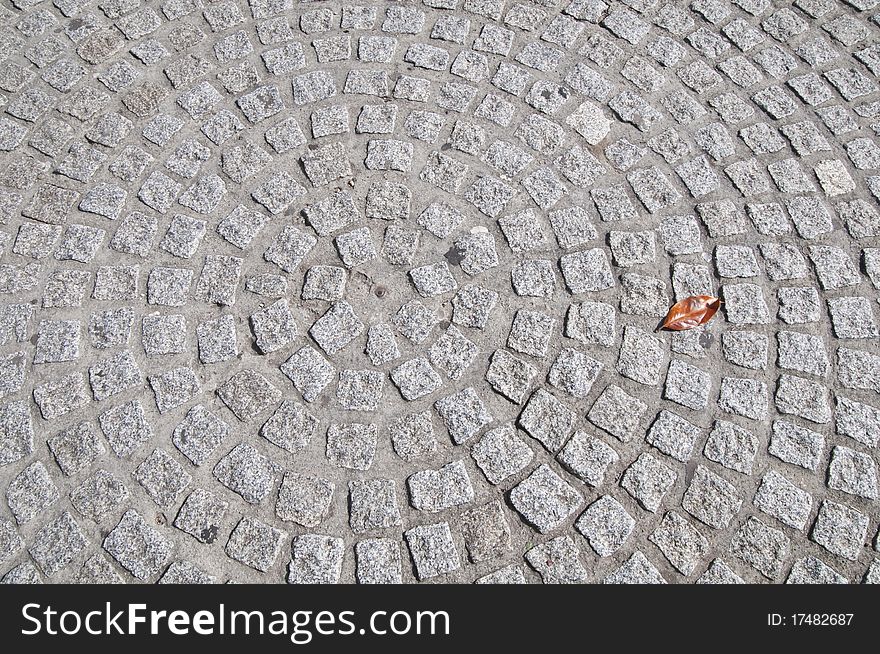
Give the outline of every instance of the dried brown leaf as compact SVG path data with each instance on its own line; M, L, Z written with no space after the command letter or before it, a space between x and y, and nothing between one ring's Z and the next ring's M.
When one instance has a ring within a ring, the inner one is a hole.
M661 327L673 331L680 331L692 329L708 322L717 312L721 303L721 299L711 296L689 296L671 307Z

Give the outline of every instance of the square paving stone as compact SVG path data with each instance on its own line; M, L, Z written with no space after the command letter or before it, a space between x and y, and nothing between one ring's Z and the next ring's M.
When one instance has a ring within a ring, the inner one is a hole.
M776 408L780 413L793 414L819 424L824 424L831 421L831 409L828 396L828 390L825 386L803 378L790 375L781 375L777 386L775 400Z
M460 527L465 543L469 559L474 563L500 558L507 554L511 549L511 534L509 525L501 501L495 501L465 512L461 516Z
M104 540L103 547L119 564L138 579L144 581L157 574L164 566L171 554L172 544L163 537L161 533L152 527L135 511L129 510L124 513L118 523Z
M636 397L630 395L617 386L612 384L606 387L591 408L587 415L588 421L624 442L631 440L641 423L642 416L647 409L647 405Z
M152 248L154 239L158 229L158 222L155 217L135 211L126 216L121 222L109 244L111 249L124 254L131 255L141 258L146 258Z
M498 299L498 294L494 291L471 285L467 285L462 287L452 300L453 312L453 322L458 325L478 329L484 329L487 325L490 313Z
M427 359L422 357L405 362L393 369L390 374L392 380L405 400L412 401L430 394L437 390L442 384L442 380L438 373L431 367Z
M288 288L287 278L281 275L270 273L260 273L246 278L245 285L245 289L250 292L269 298L278 298L287 294Z
M728 321L734 324L765 324L770 322L769 312L761 288L752 284L725 284L722 288L723 296Z
M750 474L759 443L758 438L752 433L733 423L722 420L716 420L707 440L704 450L704 454L707 458L720 464L729 469L745 474Z
M568 289L573 293L579 293L600 291L614 286L614 280L606 254L603 249L598 248L565 255L560 259L560 266Z
M577 584L586 583L588 579L588 574L579 560L580 552L572 539L568 535L559 536L526 551L524 558L538 573L545 584Z
M308 445L318 426L318 419L306 410L303 405L292 400L283 400L276 411L262 426L259 432L262 437L275 445L292 453L299 451Z
M78 261L82 263L88 263L94 258L102 244L107 233L102 229L85 225L70 225L65 231L58 246L55 250L55 258L61 261Z
M666 283L654 277L630 273L625 273L621 278L622 293L619 306L622 313L634 315L642 315L659 317L665 314L670 303L666 290Z
M88 327L88 333L92 346L99 349L104 349L127 344L130 337L132 326L134 322L134 310L128 306L123 308L96 312L91 315Z
M694 410L700 410L706 407L711 387L711 376L702 370L680 360L673 360L669 367L664 388L664 397L681 405Z
M448 573L461 568L460 558L447 522L433 524L414 527L404 533L409 550L415 566L417 576L420 580L424 580Z
M875 584L880 583L880 564L876 558L870 566L868 570L863 579L863 583L870 584Z
M592 549L601 557L606 557L610 556L619 550L629 538L635 526L635 521L618 501L610 495L604 495L591 504L577 520L575 526L587 541Z
M103 516L123 504L129 498L129 491L121 480L104 470L99 470L89 477L70 493L69 497L74 508L83 516L97 522Z
M340 142L320 146L310 149L301 156L304 171L314 187L318 187L333 183L342 178L352 176L352 169L346 153L346 147Z
M810 470L816 470L825 445L825 439L823 435L786 421L778 420L773 423L771 438L768 448L769 453L783 461Z
M432 364L443 371L449 378L454 380L460 378L476 357L479 351L478 347L453 326L449 326L428 351L428 356Z
M201 391L198 379L193 371L188 368L177 368L155 376L148 377L149 383L154 393L157 407L160 413L165 413L190 401Z
M34 364L45 363L53 363L77 360L80 355L79 343L80 341L81 325L79 321L71 320L52 321L41 320L37 332L34 360Z
M95 554L86 560L76 578L75 584L120 584L124 583L121 577L103 555L99 554Z
M880 333L875 320L871 303L866 297L843 297L841 298L828 298L828 304L831 320L835 335L839 338L848 338L861 339L876 338Z
M355 548L357 562L356 567L356 577L359 584L398 584L402 583L400 544L395 540L383 538L376 539L366 539L358 542Z
M365 327L349 303L341 301L332 305L325 314L314 323L308 332L329 357L335 354L345 347L362 333Z
M740 577L721 559L715 559L710 565L706 572L701 575L695 582L697 584L743 584L746 582Z
M553 263L549 260L527 260L518 262L511 271L511 279L514 291L518 295L528 297L542 297L549 298L553 296L556 286L556 276Z
M552 365L549 372L548 379L553 386L576 398L582 399L587 397L603 366L601 362L577 350L568 348L561 351Z
M531 436L540 442L551 452L556 452L562 445L574 427L575 419L574 412L550 393L540 388L530 397L518 419L517 424Z
M386 529L401 525L401 518L397 503L396 490L396 481L389 479L374 479L349 481L349 524L353 532L358 534L380 529Z
M709 543L703 535L689 522L677 513L669 511L664 516L657 528L647 538L658 547L668 561L680 572L685 575L690 575L709 551Z
M777 335L777 363L780 368L799 371L824 377L830 365L823 341L819 337L798 332L780 331Z
M90 400L86 386L86 381L82 373L72 373L59 378L53 382L47 382L34 387L34 401L40 410L40 414L47 420L51 420L67 414L88 404ZM13 431L20 432L19 428Z
M411 190L403 184L387 181L380 183L374 183L370 188L367 195L365 213L368 218L376 218L386 220L404 219L409 218L412 195Z
M786 584L848 584L848 580L822 561L812 556L808 556L796 562L792 567L786 580Z
M305 300L316 299L331 301L341 300L344 294L347 278L347 273L343 268L325 265L317 265L308 269L305 276L301 297Z
M855 440L870 447L874 447L880 440L880 409L838 395L836 398L835 423L837 433Z
M768 399L766 383L759 380L727 377L723 377L721 382L718 406L725 412L755 420L763 420L766 416Z
M139 266L100 266L96 272L95 287L92 295L94 299L102 301L117 300L134 300L137 295L139 270Z
M133 475L149 496L161 509L168 509L176 503L180 495L191 482L192 478L175 458L163 449L157 448L138 466Z
M15 584L19 585L30 584L39 584L43 583L42 579L39 572L35 566L29 562L24 562L13 568L0 579L0 584Z
M187 561L174 561L166 570L157 583L162 585L169 584L186 585L209 584L215 583L215 577L208 574L192 563Z
M306 528L313 528L319 525L328 515L335 487L331 481L322 478L289 472L285 474L279 489L275 509L276 516L281 520L294 522Z
M640 551L636 551L627 561L604 579L602 583L609 584L666 584L666 581L657 569Z
M214 466L212 473L216 480L227 488L241 496L245 501L251 504L257 504L264 500L271 492L276 478L281 469L255 448L245 443L239 443Z
M81 306L91 279L91 272L77 270L60 270L50 274L43 295L42 308L69 308Z
M382 244L382 256L391 264L397 266L412 265L413 258L419 246L419 231L392 224L385 228L385 234Z
M647 442L665 454L682 462L686 462L690 458L695 444L702 431L698 427L672 411L662 410L658 415L648 431L646 438Z
M677 478L677 473L659 459L648 453L642 453L624 472L620 484L644 509L656 513L664 497L674 484Z
M281 371L290 379L294 386L302 395L304 400L308 402L314 402L322 391L335 375L335 369L315 349L308 346L304 346L292 355L281 367Z
M147 284L147 296L149 304L156 304L165 306L180 307L186 304L193 275L193 271L189 269L155 267L149 274Z
M142 318L142 341L147 356L157 356L179 354L186 350L186 321L183 315L147 315Z
M446 509L463 505L472 502L474 498L474 491L469 477L463 462L457 461L448 464L437 470L423 470L410 476L407 480L410 502L415 509L431 513L435 513Z
M597 487L602 486L608 468L616 463L619 459L617 452L602 440L588 434L581 430L577 430L556 457L564 467L590 486Z
M430 297L443 294L454 291L457 287L457 283L450 271L448 265L444 260L435 264L431 264L410 270L409 274L413 284L418 292L423 297Z
M861 281L861 277L857 268L846 252L839 248L828 246L812 246L807 249L807 253L815 268L816 274L823 289L831 291L851 286L858 285Z
M338 467L355 470L368 470L372 464L375 455L378 436L378 429L376 425L355 423L345 424L332 423L328 429L327 436L326 455L329 461Z
M251 421L280 400L283 393L273 385L262 375L250 369L245 369L232 376L217 389L218 396L229 409L242 421Z
M624 376L643 385L657 385L660 380L660 372L665 358L663 342L637 327L627 326L624 332L616 366L617 371Z
M533 451L517 436L515 427L509 423L487 432L471 449L471 454L477 465L483 472L491 484L498 484L527 467L533 458Z
M289 308L287 300L282 298L269 306L250 315L250 322L254 335L256 345L262 353L269 354L282 348L292 341L297 335L297 329L293 315Z
M609 244L615 265L622 267L629 267L653 261L655 257L655 244L653 232L625 232L613 231L608 233Z
M288 225L281 230L263 255L266 260L277 265L284 272L292 273L296 271L305 257L317 243L317 239L310 234L301 231L294 227Z
M546 248L548 241L543 227L538 218L537 213L529 209L504 217L497 221L512 251L517 252Z
M826 499L822 504L810 535L811 539L830 552L851 561L855 561L863 548L869 523L869 518L861 513L847 506Z
M396 360L401 356L400 351L391 326L386 323L381 323L369 327L365 352L367 354L374 366L380 366L388 362Z
M70 476L90 465L96 459L107 451L90 423L82 422L66 429L47 440L50 449L57 463L65 475Z
M876 392L880 389L880 357L866 351L850 349L850 348L839 347L837 352L838 378L839 383L846 388L872 390Z
M853 495L869 499L876 499L878 495L878 488L876 466L873 459L869 455L861 453L843 446L835 446L832 451L828 472L828 487L837 490Z
M216 232L233 245L243 250L247 248L252 241L259 233L262 228L268 221L268 217L263 213L246 208L242 205L238 205L234 210L218 223Z
M722 353L725 359L734 364L745 368L757 370L766 368L768 357L769 342L767 336L751 331L728 331L722 334Z
M200 404L190 408L183 421L176 426L172 434L172 441L176 448L188 458L194 465L202 465L222 442L228 433L230 426Z
M6 501L9 508L19 525L25 524L40 514L59 499L60 495L43 463L36 461L30 465L10 480L6 490Z
M287 532L278 529L253 518L245 517L234 528L225 547L228 556L240 562L261 572L267 572L273 565L287 536Z
M696 470L682 501L682 508L702 522L716 529L726 528L737 514L742 506L742 499L734 486L730 483L701 464Z
M525 584L526 580L521 568L515 564L510 564L499 569L493 572L478 578L473 582L476 584Z
M773 580L779 576L790 549L790 542L787 536L781 531L771 528L755 517L750 517L736 533L730 543L730 550L733 555L749 564L769 579Z
M542 357L546 355L546 350L555 327L556 320L544 313L520 309L515 315L507 340L507 345L518 352L535 357Z
M25 369L27 362L27 357L26 352L22 351L6 356L0 356L0 399L6 397L19 391L24 383L26 374Z
M455 246L452 252L456 255L456 259L460 258L459 265L466 274L474 276L500 265L494 237L491 233L477 231L460 236L455 242Z
M207 255L195 290L195 297L203 302L224 306L235 305L236 293L242 266L242 258L218 255Z
M32 538L28 552L40 568L47 576L51 576L65 567L81 552L86 549L88 543L70 512L66 511L37 532Z
M537 373L537 369L529 363L514 356L504 350L496 350L492 356L486 374L486 380L494 390L516 404L521 404L531 384L531 380Z
M200 542L206 544L212 544L217 538L224 517L229 504L215 495L202 489L194 489L186 499L180 509L172 525L190 535Z
M807 523L812 508L813 500L811 495L791 482L785 477L774 470L770 470L764 476L753 500L753 505L763 512L776 518L785 524L796 529L803 530Z
M196 332L199 354L199 360L204 364L220 363L236 357L238 353L238 348L235 321L232 315L227 314L215 319L203 321L197 325Z
M292 584L333 584L338 583L341 573L344 555L344 543L342 539L334 537L315 534L306 534L294 537L292 545L291 560L288 567L287 583Z
M468 388L436 401L435 407L449 434L455 444L460 444L473 436L484 426L492 422L493 418L476 392L473 388Z
M583 500L582 494L562 479L547 464L542 464L526 479L511 490L510 499L515 509L532 525L541 533L546 533L558 527L580 506Z
M24 546L24 542L18 533L14 525L10 520L0 520L0 561L5 562Z
M394 420L389 427L393 447L396 454L406 461L412 461L427 457L435 452L437 448L437 442L435 436L430 412L426 411L419 413L404 415Z

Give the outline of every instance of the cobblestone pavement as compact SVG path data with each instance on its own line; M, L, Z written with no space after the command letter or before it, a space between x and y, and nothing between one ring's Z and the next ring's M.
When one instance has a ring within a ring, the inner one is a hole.
M431 0L357 5L289 0L2 0L0 19L0 486L0 575L4 582L669 582L879 582L880 364L877 319L880 278L880 3L876 0L621 0ZM693 294L721 295L725 307L706 328L680 333L654 331L672 302Z

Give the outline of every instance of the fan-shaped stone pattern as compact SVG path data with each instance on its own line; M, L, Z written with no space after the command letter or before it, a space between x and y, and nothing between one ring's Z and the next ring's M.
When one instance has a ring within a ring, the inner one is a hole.
M880 392L877 315L880 280L880 8L875 1L445 0L364 3L273 1L14 0L0 10L0 368L0 577L8 582L479 582L857 582L877 579ZM719 295L725 307L708 326L682 333L655 332L671 302L696 294Z

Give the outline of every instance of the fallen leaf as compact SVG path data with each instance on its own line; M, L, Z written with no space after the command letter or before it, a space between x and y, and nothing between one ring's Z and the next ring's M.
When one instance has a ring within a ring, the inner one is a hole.
M717 313L721 303L719 298L701 295L688 297L680 301L671 307L663 323L661 328L676 331L690 330L707 322Z

